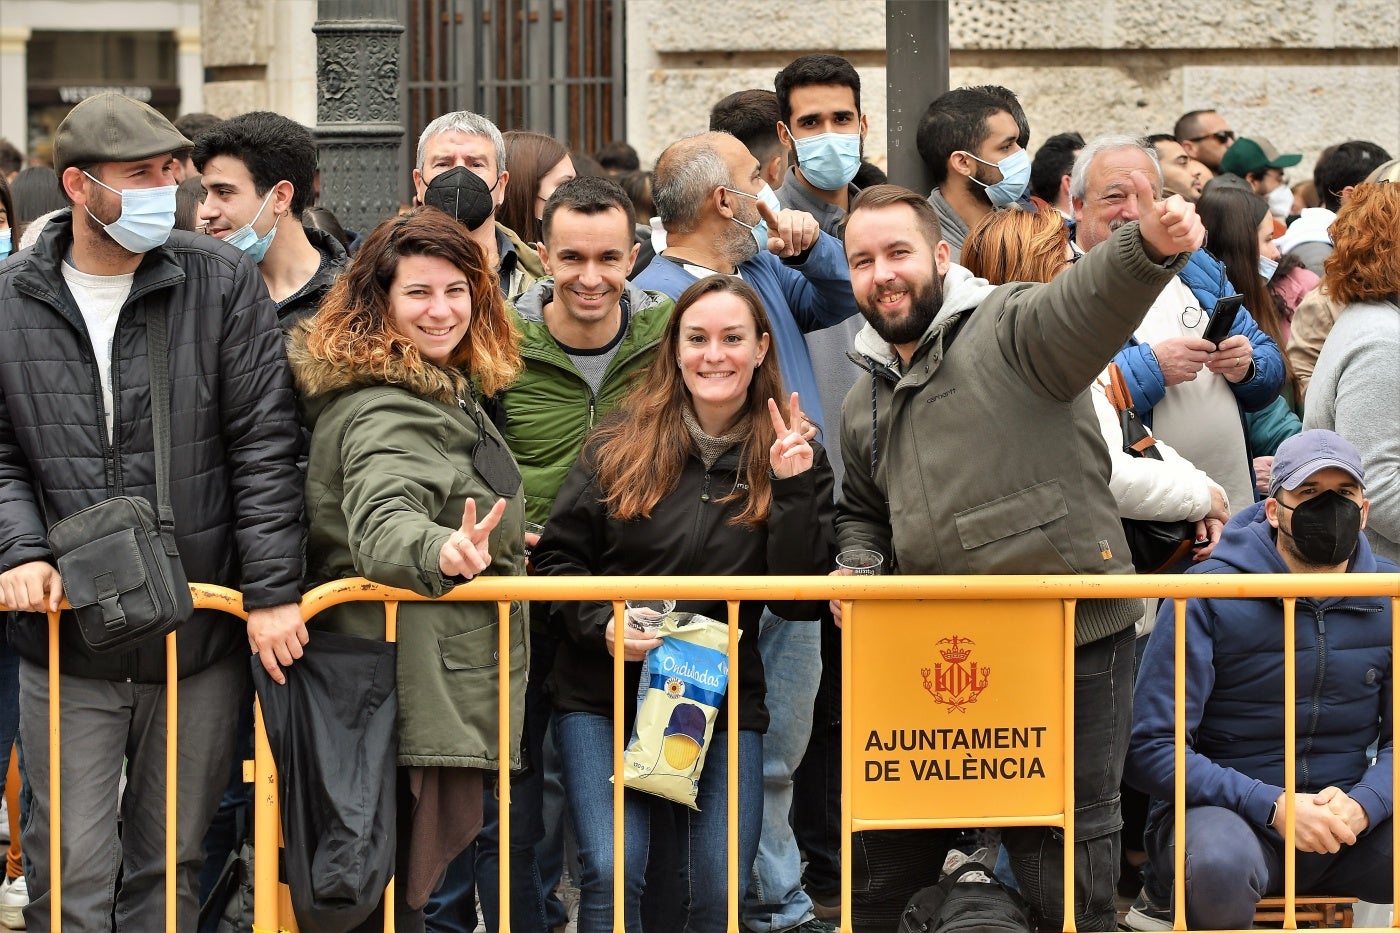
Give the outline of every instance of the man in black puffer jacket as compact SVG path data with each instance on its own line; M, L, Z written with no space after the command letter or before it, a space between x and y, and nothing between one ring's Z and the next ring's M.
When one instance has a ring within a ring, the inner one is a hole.
M238 588L250 613L247 626L224 614L202 610L179 628L178 926L192 929L197 911L194 884L202 857L200 843L231 767L233 735L251 647L278 681L307 639L297 604L302 570L301 481L296 466L300 430L276 312L254 262L241 251L204 236L172 231L174 205L173 155L191 145L164 117L142 103L105 93L77 105L55 134L55 163L73 211L53 219L36 244L0 265L0 603L17 610L8 635L21 658L21 730L34 800L23 841L32 865L26 919L32 929L51 926L47 624L40 612L57 606L63 590L46 534L50 524L117 493L156 499L146 315L158 311L168 319L171 414L170 490L179 551L188 579ZM115 906L117 930L164 929L165 647L160 639L118 654L92 654L66 613L60 625L62 720L64 929L107 930ZM118 837L118 789L125 759L127 785L120 805L126 828ZM121 892L112 893L120 864Z

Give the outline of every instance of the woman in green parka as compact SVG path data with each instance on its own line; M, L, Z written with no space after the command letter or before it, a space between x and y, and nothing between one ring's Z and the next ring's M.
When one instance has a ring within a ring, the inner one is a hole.
M523 498L519 470L478 401L509 384L520 369L519 338L485 256L452 218L430 207L387 221L375 229L312 318L291 331L289 357L312 434L306 491L308 584L358 576L435 598L480 574L517 575L523 572ZM466 847L479 827L483 769L497 769L498 615L494 602L411 602L399 605L397 664L399 709L400 834L412 856L406 864L401 843L396 900L399 929L422 929L421 908L454 850ZM517 766L527 655L526 623L520 605L510 613L511 766ZM385 638L384 610L380 603L358 602L325 611L312 620L314 627L375 639ZM431 830L431 855L423 831Z

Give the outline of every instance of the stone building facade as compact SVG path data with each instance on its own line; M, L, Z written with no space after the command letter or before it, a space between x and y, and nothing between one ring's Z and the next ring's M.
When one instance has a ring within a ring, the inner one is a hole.
M1050 134L1075 129L1087 138L1110 132L1169 133L1177 116L1192 109L1217 108L1240 135L1264 134L1283 151L1303 153L1304 161L1290 175L1305 179L1323 147L1349 138L1367 138L1400 155L1400 5L1392 0L1298 0L1285 4L1255 0L1178 0L1168 3L1133 0L952 0L950 7L950 87L995 83L1012 88L1024 104L1032 129L1031 151ZM850 58L862 75L864 109L872 123L866 155L878 161L886 150L885 5L877 0L806 0L802 3L732 0L716 4L679 0L641 0L627 3L628 138L648 161L671 140L705 128L711 103L745 87L771 87L774 74L797 54L829 50ZM918 121L933 94L913 92L894 118Z
M950 0L951 85L998 83L1018 92L1032 124L1032 149L1052 133L1074 128L1088 137L1108 132L1166 132L1186 110L1215 106L1242 135L1260 134L1305 158L1292 177L1305 178L1323 147L1348 138L1366 138L1400 154L1400 4L1393 0L1177 0L1170 4L1137 0ZM315 0L0 0L0 135L33 143L59 111L36 121L35 104L61 89L34 85L38 37L65 30L152 31L168 57L169 109L230 115L253 109L272 109L312 126L317 119ZM866 155L880 162L886 147L885 4L879 0L716 0L619 0L625 24L626 135L648 164L676 137L705 129L711 104L736 89L772 86L773 75L797 54L831 50L849 58L863 74L863 108L871 122ZM910 89L892 118L912 130L934 93ZM72 94L86 87L141 84L126 77L74 74ZM527 0L542 10L563 0ZM453 0L465 10L472 0Z

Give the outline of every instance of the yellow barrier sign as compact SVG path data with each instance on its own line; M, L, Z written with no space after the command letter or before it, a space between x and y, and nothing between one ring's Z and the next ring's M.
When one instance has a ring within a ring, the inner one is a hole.
M852 817L859 820L964 819L974 827L979 817L1040 816L1063 811L1065 798L1064 740L1065 677L1072 677L1065 658L1063 610L1060 600L1006 602L920 600L859 603L852 627L852 666L847 675L852 702Z

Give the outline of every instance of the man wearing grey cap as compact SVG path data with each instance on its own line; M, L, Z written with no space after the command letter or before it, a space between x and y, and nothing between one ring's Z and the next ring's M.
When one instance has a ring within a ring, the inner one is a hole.
M277 681L308 639L297 604L302 573L301 480L296 467L299 433L293 393L274 305L250 256L213 238L172 230L175 205L174 156L192 145L159 112L126 97L106 93L79 103L56 130L54 163L72 210L54 217L33 247L12 258L0 273L0 603L15 610L8 637L21 656L21 732L34 799L22 842L32 864L26 920L32 930L51 927L50 776L47 610L57 609L64 590L47 537L51 524L117 494L156 497L146 319L157 313L167 320L170 393L170 491L178 550L189 580L241 589L249 622L204 609L178 628L179 734L177 873L179 929L192 929L196 921L195 880L203 857L200 843L226 781L250 647ZM113 653L93 653L66 611L60 625L62 728L63 929L106 931L132 931L164 929L165 649L160 639Z
M1186 612L1187 922L1188 929L1244 929L1250 927L1258 899L1282 893L1284 881L1284 809L1283 606L1278 599L1189 599ZM1391 600L1380 597L1299 598L1296 611L1297 717L1295 818L1298 892L1350 896L1377 903L1392 903L1392 721ZM1395 573L1397 565L1372 553L1362 532L1368 510L1361 457L1355 447L1332 431L1310 429L1281 443L1273 461L1269 497L1234 515L1211 556L1188 573ZM1130 929L1171 929L1173 853L1174 602L1167 599L1161 608L1138 675L1125 780L1153 797L1146 830L1151 868L1142 894L1125 920ZM1380 743L1374 762L1367 748Z

